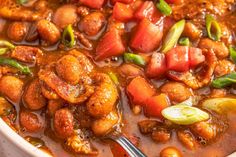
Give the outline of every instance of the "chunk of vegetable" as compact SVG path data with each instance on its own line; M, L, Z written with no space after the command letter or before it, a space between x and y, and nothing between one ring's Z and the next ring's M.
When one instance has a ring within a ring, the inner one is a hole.
M113 10L113 15L114 19L115 19L122 22L126 22L132 19L133 17L133 10L130 5L125 4L117 2L114 7Z
M0 55L2 55L8 52L9 49L7 48L0 48Z
M214 112L222 113L226 112L231 111L235 112L236 110L236 99L234 98L211 98L213 99L208 99L204 101L203 100L202 107L206 109L216 111Z
M163 36L163 21L159 21L161 22L157 25L154 24L147 19L145 17L138 25L134 34L131 38L130 46L136 50L140 52L146 53L150 52L154 50L159 46Z
M189 53L188 55L189 48L186 46L177 46L166 53L167 68L170 70L172 70L180 72L184 72L189 70Z
M216 41L219 41L222 35L221 29L219 24L215 19L213 16L208 14L207 16L206 14L206 27L208 35L209 38ZM212 32L213 31L215 32Z
M149 62L147 66L146 71L147 76L152 78L156 77L159 78L163 76L166 72L167 70L166 59L164 54L162 53L153 53L153 54L150 61Z
M172 106L165 109L162 112L163 117L164 117L174 123L181 125L188 125L193 124L197 122L203 121L209 119L209 114L195 107L193 107L183 104L177 104L179 105Z
M172 11L172 9L165 0L160 0L159 3L156 4L157 8L161 11L160 12L167 16L170 15L171 15Z
M174 47L177 43L184 29L185 25L185 20L181 20L179 21L173 25L166 36L164 41L163 44L161 51L164 53L165 53Z
M230 45L229 50L231 59L235 62L233 63L236 63L236 51L235 47L231 46Z
M212 86L216 88L223 88L230 85L234 83L236 83L236 72L232 72L234 73L231 73L227 75L223 76L212 81Z
M185 37L179 39L179 44L185 46L189 46L190 45L190 41L189 38Z
M62 39L62 43L66 46L70 48L74 46L75 45L75 41L74 30L73 31L72 25L68 25L64 30L63 32Z
M151 97L155 94L155 90L144 78L139 76L139 77L134 78L127 87L127 89L128 95L131 101L134 105L144 105L147 99Z
M24 66L19 63L15 60L7 58L0 58L0 65L8 65L14 67L18 69L24 74L32 74L28 66Z
M124 58L125 62L130 62L135 64L138 65L144 66L146 63L146 62L143 58L142 56L136 54L130 53L124 53Z
M10 49L14 49L15 47L13 44L5 40L0 40L0 45L1 47L5 47Z
M108 72L108 74L112 81L117 85L119 84L119 82L118 78L116 74L112 72Z
M165 94L159 94L161 95L150 97L152 98L147 99L146 103L145 104L144 109L145 115L149 117L153 117L162 118L162 116L161 112L164 108L168 107L170 102L169 101L168 96Z
M113 30L108 31L102 38L99 42L96 49L96 60L102 60L106 58L108 58L114 56L118 56L124 53L125 49L124 45L122 41L122 39L120 35L119 30L115 29L111 29Z
M192 47L190 47L189 50L189 64L190 68L194 68L198 65L204 62L205 61L205 57L202 53L202 50L198 48Z
M82 4L91 8L98 9L102 8L103 4L104 4L104 0L80 0L80 4L81 2Z

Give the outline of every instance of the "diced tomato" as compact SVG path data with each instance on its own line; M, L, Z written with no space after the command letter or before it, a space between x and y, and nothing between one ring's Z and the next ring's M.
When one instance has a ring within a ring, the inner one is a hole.
M151 97L155 94L155 90L152 86L152 85L147 82L143 77L138 76L131 81L127 87L127 92L130 99L132 103L132 104L137 105L144 105L146 100Z
M152 1L145 1L136 11L134 15L136 19L141 20L144 18L146 18L153 22L154 23L155 23L159 20L162 15L158 10Z
M189 70L189 57L188 52L189 48L186 46L177 46L166 53L166 57L167 65L168 70L171 70L180 72L184 72Z
M163 21L158 25L156 25L149 21L148 19L144 18L137 26L136 31L132 37L131 39L130 46L136 50L142 52L147 53L152 51L158 47L162 39L163 35Z
M164 0L168 3L173 4L179 4L183 3L183 0Z
M198 48L190 47L189 50L189 60L190 68L194 68L198 65L205 61L205 57L202 53L202 50Z
M124 4L129 4L133 2L135 0L112 0L112 2L113 4L117 2L126 3Z
M133 17L133 10L130 6L130 5L125 4L117 2L114 7L113 10L113 15L114 19L115 19L122 22L126 22L132 19Z
M147 100L144 107L144 111L145 115L149 117L153 117L162 118L162 114L161 113L162 110L170 105L170 102L167 95L165 94L159 94L161 95L150 97L152 98L147 99Z
M122 39L118 30L114 29L111 29L110 31L105 34L99 42L96 49L96 60L102 60L106 58L108 58L114 56L118 56L124 53L125 49L125 47L122 41Z
M167 71L166 60L165 55L162 53L153 53L153 54L150 61L149 62L147 66L146 71L147 76L152 78L156 77L159 78L163 76L166 72Z
M98 9L102 8L103 4L104 4L105 0L80 0L80 4L81 2L82 4L91 8Z

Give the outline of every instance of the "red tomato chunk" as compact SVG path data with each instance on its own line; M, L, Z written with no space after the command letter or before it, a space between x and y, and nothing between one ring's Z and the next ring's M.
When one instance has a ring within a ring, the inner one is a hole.
M117 2L114 7L113 10L113 15L114 19L115 19L122 22L126 22L132 19L133 17L133 9L129 6L131 5L127 5L122 3Z
M146 53L150 52L154 50L159 46L163 36L163 22L159 22L161 23L158 25L156 25L149 21L148 19L144 18L139 24L136 29L136 31L134 35L133 35L131 39L130 46L136 50L141 52Z
M102 8L103 4L104 4L104 0L80 0L80 4L81 2L82 4L91 8L98 9Z

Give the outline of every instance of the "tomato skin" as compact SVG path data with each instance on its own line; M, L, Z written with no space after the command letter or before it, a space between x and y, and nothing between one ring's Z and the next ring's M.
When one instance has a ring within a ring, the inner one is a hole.
M156 7L152 1L145 1L136 11L134 15L135 18L139 20L141 20L145 18L146 18L153 22L154 23L155 23L159 20L162 15L161 14Z
M112 2L113 4L117 2L126 3L124 4L129 4L133 2L135 0L112 0Z
M118 2L117 2L114 7L113 10L113 15L114 19L119 20L117 21L125 22L130 21L133 17L133 10L130 6L130 5L125 4Z
M190 68L194 68L198 65L205 61L205 57L202 53L202 50L198 48L190 47L189 50L189 60Z
M179 4L183 3L183 0L166 0L167 3L174 4Z
M80 4L81 2L82 4L91 8L98 9L102 8L103 4L104 4L105 0L80 0Z
M146 100L151 97L155 94L155 89L142 77L138 76L131 81L127 87L127 92L130 99L133 105L144 105Z
M168 70L171 70L180 72L184 72L189 70L189 57L188 52L189 48L186 46L177 46L166 53L167 66Z
M159 94L161 95L150 97L152 98L147 99L144 107L144 112L147 117L153 117L162 118L162 116L161 111L165 108L169 106L170 106L170 102L167 95L165 94Z
M167 70L166 59L164 54L162 53L153 53L153 54L147 66L146 71L147 76L151 78L159 78L163 76L166 72Z
M118 56L123 54L125 50L125 47L122 41L121 34L120 36L119 30L115 29L112 29L106 33L99 42L96 49L96 60L102 60L106 58L108 58L114 56Z
M136 30L134 34L131 38L130 46L136 50L140 52L147 53L152 51L158 47L159 46L163 36L163 21L161 21L159 25L156 25L149 21L149 20L145 18L136 26Z

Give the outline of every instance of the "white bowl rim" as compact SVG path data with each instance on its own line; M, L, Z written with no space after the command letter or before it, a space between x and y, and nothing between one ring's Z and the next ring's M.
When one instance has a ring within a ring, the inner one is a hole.
M0 118L0 134L1 134L14 145L22 151L27 154L33 157L52 157L52 156L35 147L32 145L19 135L13 130Z

